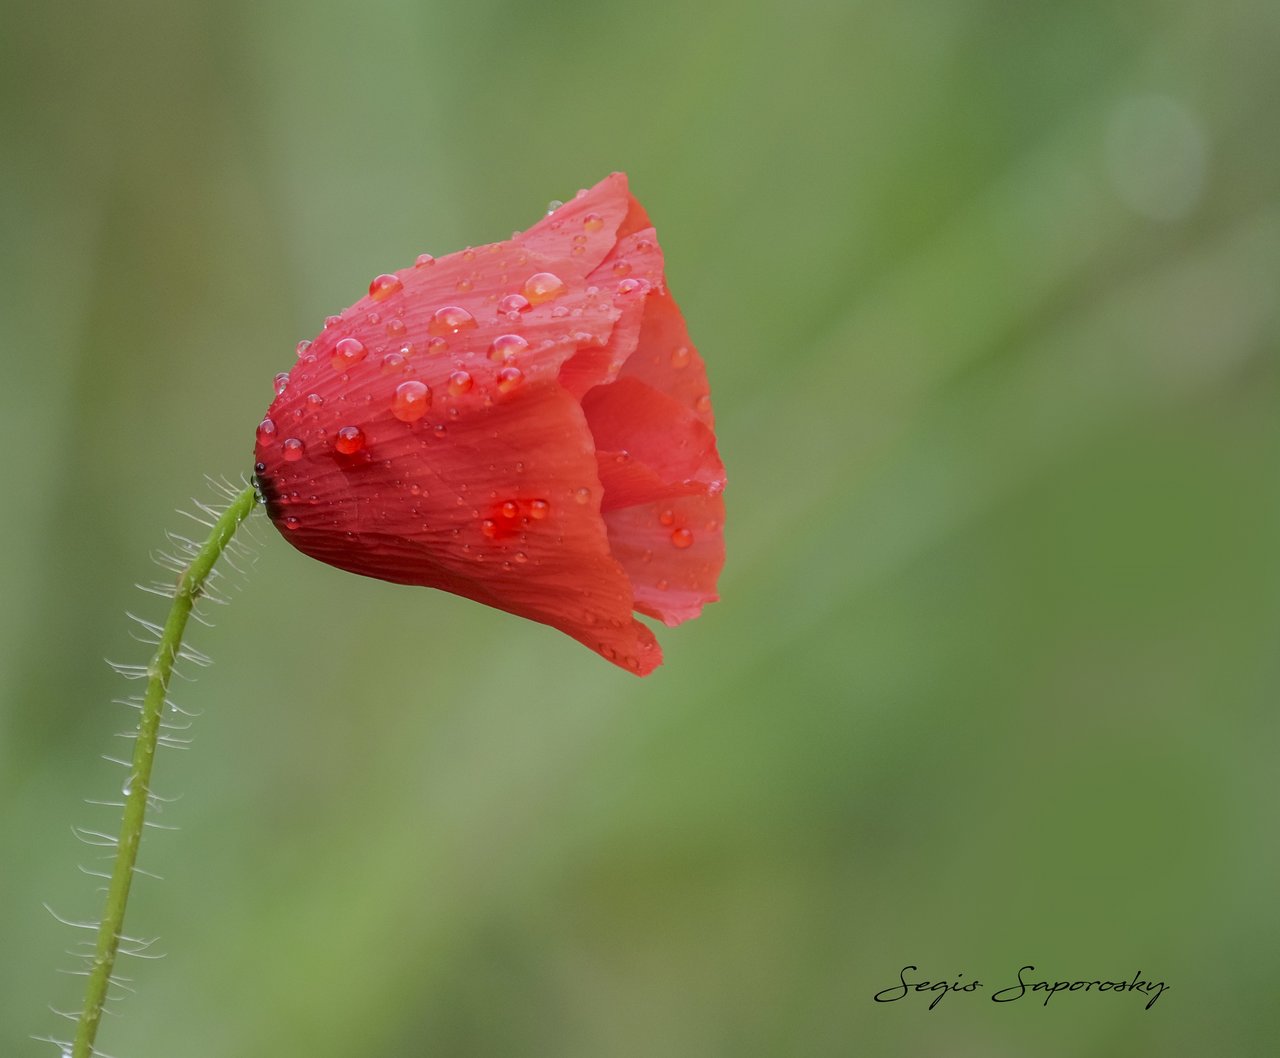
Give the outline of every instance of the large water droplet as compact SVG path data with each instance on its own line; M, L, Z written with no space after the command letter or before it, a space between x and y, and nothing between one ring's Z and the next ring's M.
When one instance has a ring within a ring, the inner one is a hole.
M529 506L529 513L531 518L535 520L543 520L548 517L550 510L550 505L547 500L539 499L534 499Z
M462 395L470 391L473 386L473 380L471 375L467 371L460 370L452 373L449 378L449 391L451 395L456 396Z
M671 535L671 541L674 546L679 549L685 549L689 547L693 544L694 540L692 532L686 528L680 528L673 531Z
M416 379L401 383L395 390L392 403L392 413L398 419L407 423L415 422L423 417L430 406L431 398L429 387Z
M531 306L529 300L521 294L516 293L505 296L498 302L498 310L502 313L522 312L528 310Z
M496 388L500 393L505 394L512 392L522 383L524 376L522 371L517 367L509 365L498 370L496 378Z
M302 458L304 451L304 444L302 440L296 437L290 437L283 442L282 447L284 458L289 461L296 461Z
M597 213L592 212L585 215L583 219L583 227L588 232L595 232L601 230L604 225L604 219Z
M331 363L335 370L345 371L366 358L367 350L363 343L355 338L349 337L340 340L335 344Z
M445 336L456 334L465 329L475 328L477 324L473 315L464 308L457 306L445 306L435 311L428 325L428 330L432 335Z
M369 293L376 301L382 301L401 291L403 287L401 280L393 274L383 274L376 277L370 284Z
M504 334L495 338L489 349L489 358L499 362L511 359L528 349L529 344L521 335L511 334Z
M337 431L334 447L338 452L349 455L359 452L365 446L365 438L361 429L356 426L344 426Z
M274 443L277 435L277 428L275 423L271 418L267 417L262 420L257 428L256 434L258 443L263 446L268 446Z
M532 305L538 305L559 297L566 289L564 281L554 274L549 272L542 272L533 274L525 283L523 293Z

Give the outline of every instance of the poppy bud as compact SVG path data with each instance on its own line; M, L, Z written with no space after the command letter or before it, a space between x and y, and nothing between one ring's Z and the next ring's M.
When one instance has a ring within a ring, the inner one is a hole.
M723 466L718 456L705 369L666 285L657 235L622 174L614 174L511 239L438 258L423 254L412 267L374 278L367 296L334 318L300 352L257 431L257 478L271 519L295 548L334 566L374 578L442 589L558 628L622 667L644 676L662 661L657 641L633 610L675 626L713 602L723 558Z

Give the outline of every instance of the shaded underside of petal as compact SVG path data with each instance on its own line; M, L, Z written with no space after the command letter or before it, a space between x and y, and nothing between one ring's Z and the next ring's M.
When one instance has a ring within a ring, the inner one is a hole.
M681 495L718 493L724 489L724 469L717 452L714 433L692 410L634 378L621 378L616 382L590 390L581 403L594 437L600 476L605 492L601 509L607 511Z
M704 604L718 600L716 585L724 560L723 524L724 516L723 497L718 494L685 496L606 512L604 516L614 557L621 563L631 581L636 610L674 626L699 615Z

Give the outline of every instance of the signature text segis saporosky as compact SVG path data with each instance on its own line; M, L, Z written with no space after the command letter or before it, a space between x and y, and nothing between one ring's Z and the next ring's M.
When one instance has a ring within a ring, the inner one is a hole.
M1018 969L1016 982L989 993L992 1002L1003 1003L1015 1001L1029 994L1043 993L1043 1005L1047 1007L1051 999L1058 993L1136 993L1147 1000L1143 1009L1150 1010L1169 986L1162 981L1148 980L1139 969L1130 979L1102 977L1054 980L1036 974L1036 966L1029 964ZM876 993L873 1000L880 1003L892 1003L914 993L930 993L934 996L927 1009L933 1010L948 993L977 993L987 988L979 978L963 981L962 973L954 980L926 980L919 977L919 966L907 965L900 971L899 982Z

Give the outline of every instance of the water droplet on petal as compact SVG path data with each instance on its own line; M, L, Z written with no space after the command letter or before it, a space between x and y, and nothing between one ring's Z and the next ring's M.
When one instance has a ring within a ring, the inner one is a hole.
M259 445L267 446L273 444L276 438L277 433L277 429L276 425L272 419L268 417L262 420L257 428L256 434Z
M580 487L574 491L574 498L577 503L581 505L585 505L590 501L591 495L590 489L586 487Z
M434 264L435 260L434 256L428 253L423 253L416 258L415 267L426 267Z
M536 520L544 520L548 516L550 509L550 505L546 500L540 499L535 499L530 504L529 511L530 517Z
M707 413L711 411L712 406L709 394L703 394L696 399L695 408L699 413Z
M475 328L477 324L473 315L464 308L457 306L445 306L436 310L428 325L428 330L432 335L443 336L455 334L465 329Z
M282 446L284 458L289 461L296 461L302 458L304 451L304 444L301 439L294 437L290 437L283 442Z
M406 332L406 325L402 319L396 317L389 320L386 325L386 332L389 337L396 338L403 336Z
M597 213L592 212L585 215L583 219L583 226L586 231L591 232L595 232L601 230L604 224L603 218Z
M360 428L355 426L345 426L338 430L334 446L339 452L349 455L357 453L364 447L365 441L364 435Z
M392 352L383 356L382 361L382 366L383 370L390 373L400 371L404 369L407 360L402 352Z
M275 374L273 382L275 392L278 396L284 393L288 385L289 379L288 373L281 373Z
M449 393L454 396L459 396L468 392L472 389L473 385L472 377L467 371L460 370L452 373L449 378Z
M499 369L496 378L496 387L500 393L506 394L511 392L521 384L524 378L523 373L519 368L510 365Z
M447 351L448 344L444 338L438 337L433 337L428 339L426 346L426 353L429 355L436 355L441 354Z
M504 518L511 519L516 518L519 513L519 505L513 501L507 501L500 505L500 512Z
M331 363L335 370L345 371L366 358L367 350L363 343L355 338L349 337L341 340L335 344Z
M424 416L431 403L430 387L419 381L411 380L401 383L395 390L392 403L392 413L399 420L408 423L415 422Z
M686 346L679 346L671 354L671 362L672 366L678 369L686 367L689 363L691 359L691 350Z
M549 272L539 272L529 277L524 286L524 295L532 305L538 305L559 297L566 289L564 281L554 274Z
M496 538L498 531L495 521L491 519L483 519L481 522L481 530L484 536L491 539Z
M498 310L503 313L520 312L528 310L531 306L529 300L519 293L507 295L498 302Z
M514 358L518 354L525 352L529 347L529 343L521 336L514 334L505 334L497 337L490 346L489 355L490 359L497 361L502 361Z
M296 348L297 356L301 357L306 354L312 343L312 341L303 339L297 343Z
M627 296L639 294L646 294L649 289L649 285L647 281L633 278L622 279L617 286L617 294L621 296Z
M546 213L549 215L553 213L564 205L563 201L559 200L551 200L548 204Z
M456 291L464 293L469 292L475 287L472 279L464 277L464 278L458 280L455 286Z
M296 530L300 524L300 519L295 516L286 516L283 521L284 527L290 530Z
M671 535L671 541L674 546L679 549L685 549L689 547L693 544L693 535L691 531L686 528L680 528L673 531Z
M613 273L620 277L626 276L630 274L632 267L630 263L624 260L618 260L613 264L612 269Z
M674 523L674 511L667 509L661 512L658 519L660 524L664 526L672 526Z
M341 324L343 318L339 315L331 315L325 318L324 325L325 329L331 329Z
M403 289L403 285L400 279L392 274L383 274L376 277L370 284L369 293L376 301L382 301L397 293Z
M522 551L516 551L513 556L514 560L518 563L526 563L529 557Z

